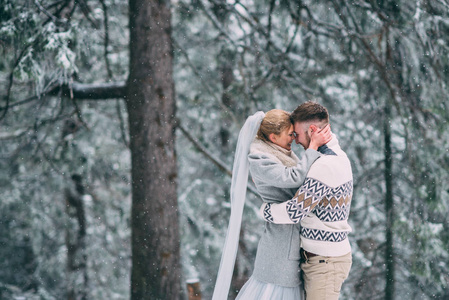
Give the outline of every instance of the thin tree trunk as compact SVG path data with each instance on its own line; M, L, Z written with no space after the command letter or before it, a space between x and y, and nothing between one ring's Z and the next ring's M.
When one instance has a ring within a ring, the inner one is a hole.
M385 251L386 273L386 278L385 299L390 300L394 299L395 287L395 260L393 242L394 238L393 229L394 216L393 185L393 179L392 174L393 170L392 165L391 132L391 114L388 100L385 109L384 132L384 140L385 146L384 150L385 160L385 172L384 172L386 188L385 204L386 220L386 246Z
M84 187L82 184L82 179L80 175L75 174L71 176L72 181L65 190L66 212L69 217L70 222L66 229L66 245L68 253L67 256L67 274L68 278L67 291L67 300L83 300L87 299L87 288L88 284L87 265L86 242L86 220L83 200L82 198L84 194Z
M137 300L148 299L179 299L181 294L180 269L180 246L176 179L177 175L175 148L175 99L172 72L173 54L171 36L171 17L169 1L129 0L130 18L130 72L127 85L127 94L126 98L129 120L131 160L132 164L132 260L131 283L131 299Z
M232 60L233 62L234 57L233 53L229 50L225 49L221 51L220 56L223 56L220 69L221 74L221 78L223 91L221 99L223 105L227 110L223 112L222 122L220 126L220 137L221 143L222 153L226 153L230 151L229 150L230 128L233 122L231 116L234 112L232 110L235 104L229 92L228 93L228 88L232 85L235 79L233 73Z

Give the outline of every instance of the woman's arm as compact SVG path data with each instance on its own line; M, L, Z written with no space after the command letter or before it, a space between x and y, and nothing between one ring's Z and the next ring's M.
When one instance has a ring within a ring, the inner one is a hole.
M259 213L265 221L277 224L297 224L309 214L327 194L330 189L328 186L313 178L307 178L305 183L298 190L293 199L280 203L264 203L261 207ZM319 193L316 192L317 186L320 191Z
M318 152L309 148L302 157L297 165L293 167L287 167L283 165L276 160L267 155L261 153L251 154L248 157L250 164L250 170L252 177L262 182L266 185L282 188L298 188L304 181L311 166L320 156Z
M249 154L248 158L250 163L250 170L252 177L265 184L280 188L298 188L304 181L311 166L320 156L319 152L316 151L319 147L325 144L331 140L332 136L329 124L326 127L312 134L311 141L308 149L307 149L297 165L293 167L287 167L281 164L276 160L265 154L260 152L258 153Z

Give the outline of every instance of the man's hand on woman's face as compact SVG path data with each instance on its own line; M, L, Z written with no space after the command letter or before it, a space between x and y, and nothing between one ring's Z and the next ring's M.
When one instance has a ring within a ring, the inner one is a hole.
M330 126L330 124L329 124L324 127L325 128L319 129L311 133L311 142L319 147L329 142L332 138L332 134Z

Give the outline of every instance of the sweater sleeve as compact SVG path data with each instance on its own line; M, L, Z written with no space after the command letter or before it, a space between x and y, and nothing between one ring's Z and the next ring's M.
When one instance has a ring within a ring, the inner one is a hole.
M265 221L277 224L296 224L306 217L324 197L329 191L330 187L313 178L308 177L292 199L281 203L264 203L261 207L259 212Z
M321 155L316 151L308 148L297 165L293 167L286 167L267 155L259 154L250 154L248 157L250 164L250 168L252 176L257 177L265 184L280 188L296 188L302 184L311 166Z

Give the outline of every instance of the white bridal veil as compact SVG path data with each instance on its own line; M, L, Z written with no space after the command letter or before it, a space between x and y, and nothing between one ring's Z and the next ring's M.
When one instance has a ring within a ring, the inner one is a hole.
M250 145L255 137L260 126L261 122L265 115L263 111L260 111L249 117L248 117L239 134L234 160L232 175L232 180L230 193L231 209L231 214L221 260L212 300L227 300L232 277L237 251L243 211L246 195L249 167L248 156Z

